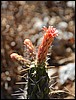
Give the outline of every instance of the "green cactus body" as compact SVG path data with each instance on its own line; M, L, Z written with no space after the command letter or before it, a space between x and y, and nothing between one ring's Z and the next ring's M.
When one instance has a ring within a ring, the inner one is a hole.
M33 65L36 67L31 68L28 73L28 88L27 93L28 91L28 97L27 95L28 99L45 99L49 98L48 93L49 95L49 87L48 82L49 84L49 78L47 73L46 72L45 65L43 64L39 65L35 66L37 65Z

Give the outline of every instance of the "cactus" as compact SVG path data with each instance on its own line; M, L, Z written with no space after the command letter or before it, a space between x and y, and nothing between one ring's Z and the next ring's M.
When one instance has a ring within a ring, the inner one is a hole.
M49 28L43 27L43 29L45 32L44 36L43 37L42 43L40 45L38 49L38 53L35 52L35 49L32 43L29 39L25 39L24 41L24 45L26 46L30 56L32 56L32 59L30 60L28 60L22 57L22 56L15 53L11 54L11 58L13 59L13 58L21 64L26 66L26 69L23 70L27 70L28 76L27 91L27 99L49 99L49 94L50 90L49 85L49 79L50 81L48 74L46 70L46 65L45 61L46 63L46 58L48 51L48 50L54 39L54 36L55 38L58 34L56 33L58 33L55 27L54 29L52 25L51 28L49 25Z

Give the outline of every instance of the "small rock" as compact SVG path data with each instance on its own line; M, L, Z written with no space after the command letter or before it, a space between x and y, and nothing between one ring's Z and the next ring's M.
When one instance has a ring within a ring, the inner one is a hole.
M6 4L2 4L1 8L2 7L4 9L8 8L7 7L7 5Z
M38 22L37 20L33 26L34 29L41 29L42 27L43 26L44 26L42 21L40 20L38 20Z
M21 5L25 5L26 1L19 1L20 6Z
M9 77L7 77L7 81L11 81L11 78Z
M54 25L54 24L56 21L56 17L52 17L49 22L49 25Z
M66 29L68 25L66 22L61 22L58 24L58 28L62 29Z
M11 42L11 46L15 46L17 44L14 42L15 41Z
M8 76L9 75L9 71L7 71L4 73Z
M43 20L45 24L47 24L49 20L49 18L51 17L47 16L46 17L45 16Z
M7 24L6 27L8 30L10 27L10 25Z
M8 6L8 1L2 1L2 3L1 8L6 9Z
M71 7L75 8L75 1L68 1L67 4L68 7Z
M2 26L6 26L7 22L7 19L5 18L3 18L2 22Z
M75 32L75 25L74 21L69 21L68 26L68 31L73 32Z
M73 37L73 33L71 32L64 32L63 37L64 40L67 40Z
M19 25L17 29L17 31L20 31L18 32L22 31L23 27L22 25Z
M31 40L34 44L36 41L39 37L39 36L40 35L36 34L32 36L31 39Z
M72 80L72 82L75 78L75 63L70 63L66 65L59 68L59 76L60 80L59 80L61 84L64 84L67 80L68 79Z

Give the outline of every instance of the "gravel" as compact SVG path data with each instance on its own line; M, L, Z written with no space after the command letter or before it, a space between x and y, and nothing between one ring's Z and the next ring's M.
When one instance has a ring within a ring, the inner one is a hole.
M75 37L75 1L1 1L1 60L1 75L2 75L1 79L1 83L2 93L3 93L1 98L9 99L13 98L11 95L13 91L19 88L20 87L14 84L18 81L22 81L17 76L18 70L19 65L15 63L11 60L9 55L13 52L17 52L19 54L23 55L24 50L23 46L23 42L25 38L29 38L33 43L35 46L39 46L39 45L41 42L43 34L45 34L41 29L44 25L47 27L50 25L52 25L57 28L58 32L59 30L59 35L55 40L53 48L52 47L53 52L58 54L61 56L66 55L66 53L64 52L68 51L66 47L65 48L66 42L70 51L70 47L69 45L70 43L71 47L71 48L75 48L75 42L71 43L71 40L68 44L68 39L74 39ZM6 71L10 73L9 74L7 77L6 72ZM71 68L74 68L70 70L73 70L75 68L73 67ZM61 82L64 83L65 80ZM5 90L7 91L4 91Z

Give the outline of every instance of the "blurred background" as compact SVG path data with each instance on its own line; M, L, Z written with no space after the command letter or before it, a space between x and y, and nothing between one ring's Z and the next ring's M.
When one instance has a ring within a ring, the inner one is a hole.
M12 99L14 98L11 94L20 87L22 86L14 84L19 81L21 81L21 79L17 76L19 71L21 68L21 66L16 63L12 60L11 61L10 54L13 52L15 52L19 54L24 56L24 48L23 43L24 39L29 38L37 49L38 47L41 42L43 34L44 34L41 28L44 26L48 27L49 26L53 26L58 29L59 35L57 38L56 37L52 45L52 50L49 50L49 53L47 57L47 61L50 67L52 66L56 66L54 67L57 68L51 71L50 69L49 73L54 72L55 73L57 72L59 76L59 81L62 87L62 85L64 85L68 84L66 88L70 88L71 93L75 93L75 51L75 1L1 1L1 98L4 99Z

